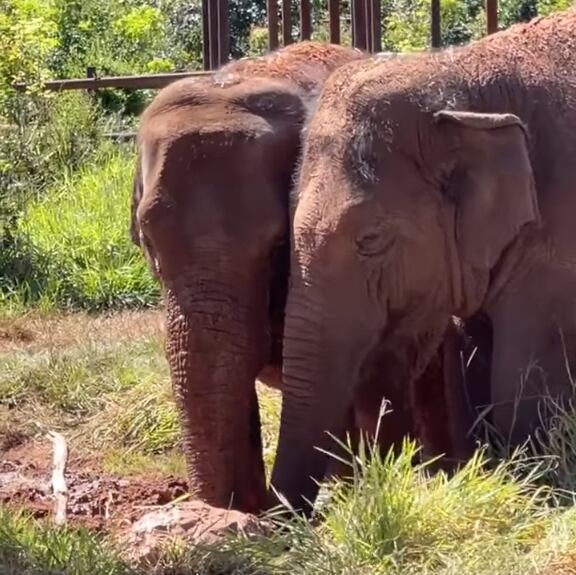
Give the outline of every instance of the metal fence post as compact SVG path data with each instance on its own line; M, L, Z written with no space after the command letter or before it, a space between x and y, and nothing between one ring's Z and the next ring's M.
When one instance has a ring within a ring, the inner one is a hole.
M487 34L491 34L498 31L498 0L486 0L486 14L487 22L486 20L487 30Z
M441 32L441 23L440 4L440 0L431 0L431 42L432 48L440 48L442 43Z
M267 13L268 35L268 49L272 51L277 49L279 45L278 30L278 4L277 0L267 0Z

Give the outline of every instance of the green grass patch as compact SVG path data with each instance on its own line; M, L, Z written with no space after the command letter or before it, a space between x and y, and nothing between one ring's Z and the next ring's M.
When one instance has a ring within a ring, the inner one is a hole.
M152 476L165 475L172 475L180 477L186 477L186 467L184 455L180 450L173 450L167 453L156 454L144 453L133 450L127 450L120 448L105 449L102 464L103 471L114 475L125 476L144 475L148 474Z
M10 434L16 423L29 430L32 422L62 430L67 430L73 439L77 435L82 446L96 448L119 448L144 455L168 452L178 446L180 431L176 409L172 399L167 365L158 339L145 339L140 341L113 343L93 342L87 345L43 351L33 354L23 352L0 354L0 409L10 413L13 421L4 431L4 435Z
M103 575L128 575L134 573L111 549L86 531L56 528L35 522L26 514L9 512L0 507L0 572L7 575L78 575L82 574Z
M278 529L263 536L232 536L213 546L172 545L151 564L137 569L134 573L167 574L332 575L552 575L569 574L575 566L576 532L576 511L572 508L555 507L555 491L534 485L540 467L520 456L491 468L482 451L453 477L430 473L425 465L412 465L418 449L407 441L400 456L382 457L376 452L362 454L353 462L354 480L352 485L337 481L329 486L329 497L317 517L321 520L315 528L303 519L273 520ZM83 532L38 525L28 518L0 511L0 570L29 574L80 573L90 560L90 573L121 574L131 572L107 544ZM533 472L525 474L527 464Z
M160 338L147 336L136 340L110 341L86 340L75 345L45 349L36 352L20 351L0 354L0 445L8 446L17 442L16 430L25 438L39 432L36 424L65 432L77 449L94 450L104 454L104 464L107 469L127 473L157 469L169 470L183 475L184 465L180 449L180 424L172 393L168 365ZM262 416L264 453L268 471L272 468L279 422L280 396L259 384L258 388Z
M262 432L263 454L264 462L269 476L273 466L276 449L277 438L279 432L281 405L281 399L280 394L261 384L257 384L257 390L259 402Z
M159 285L153 278L139 249L133 245L129 236L129 224L134 155L132 147L108 152L103 158L71 175L67 175L41 199L29 203L18 229L18 235L13 245L2 255L4 275L0 291L0 305L18 308L32 306L46 310L61 309L101 310L105 309L153 306L159 302Z

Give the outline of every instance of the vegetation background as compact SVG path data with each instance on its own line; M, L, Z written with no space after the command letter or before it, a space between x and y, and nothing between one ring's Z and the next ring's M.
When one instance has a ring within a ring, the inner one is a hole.
M113 144L103 136L106 132L134 128L140 112L153 95L152 91L103 90L90 94L85 92L47 93L40 90L42 81L51 78L83 77L88 66L95 66L100 76L189 70L201 68L201 4L199 0L0 0L0 217L0 309L11 310L26 308L98 310L155 306L160 294L140 255L128 239L129 195L133 165L132 145ZM423 50L429 45L429 0L384 0L382 10L383 50L396 51ZM231 56L258 55L266 50L265 0L230 0ZM481 0L441 0L443 44L448 45L464 43L483 34L485 16ZM499 10L501 27L566 7L571 0L502 0ZM314 39L327 39L327 2L313 0ZM350 42L349 0L342 1L343 42ZM27 82L31 87L26 95L16 93L11 86L15 81ZM298 25L297 5L294 1L294 22Z
M23 443L38 433L34 420L64 432L75 448L99 452L103 472L127 474L146 472L183 473L178 420L171 399L167 366L163 357L159 318L160 291L141 254L129 239L130 193L135 158L133 144L112 142L105 133L133 129L154 92L110 89L93 92L46 93L40 89L44 79L83 77L92 65L101 76L199 69L201 65L201 6L199 0L0 0L0 453L16 439ZM555 407L548 433L537 438L540 458L530 458L531 448L493 469L483 452L455 477L429 476L425 468L411 466L416 447L408 443L399 458L356 460L357 479L352 490L336 484L329 493L321 529L295 521L276 538L252 541L235 538L218 547L165 555L148 572L176 575L192 573L317 574L562 575L576 572L576 514L573 509L576 486L576 415L572 407ZM136 572L90 534L67 529L55 530L0 508L0 572L26 575L96 573L111 575ZM424 50L429 44L429 0L382 0L383 49L389 51ZM266 51L265 0L230 0L232 57L256 55ZM485 14L482 0L441 0L443 45L460 45L484 34ZM499 19L501 27L566 8L573 0L500 0ZM264 430L265 456L268 468L273 458L279 407L278 397L259 388ZM327 2L313 0L314 39L327 39ZM350 41L349 1L342 0L343 40ZM24 95L11 88L17 80L31 87ZM294 1L294 23L299 23Z

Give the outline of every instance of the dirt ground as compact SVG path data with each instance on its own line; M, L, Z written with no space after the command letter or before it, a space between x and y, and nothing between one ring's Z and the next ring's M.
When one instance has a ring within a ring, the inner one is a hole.
M217 534L231 525L243 524L245 518L240 514L226 510L217 510L193 501L188 492L188 486L184 477L149 473L124 477L103 472L97 455L84 456L74 453L73 447L68 446L70 450L64 475L67 489L66 523L100 533L125 536L139 530L167 533L176 530L182 532L191 529ZM27 315L14 318L0 318L0 354L18 352L33 354L40 351L72 347L80 343L130 340L163 336L163 311L129 312L107 316L92 316L85 314L75 314L56 316ZM16 509L25 509L38 519L52 521L55 514L55 500L52 487L53 444L50 438L40 436L30 441L15 428L12 434L5 435L0 445L0 506Z
M172 476L131 476L129 479L102 473L98 470L98 462L71 456L67 466L65 476L68 491L67 520L70 525L85 527L98 532L113 532L127 527L148 511L167 504L187 494L188 487L184 478ZM52 443L47 439L43 441L35 440L0 454L0 504L16 508L25 508L38 518L49 518L53 515L54 501L51 484L52 464Z

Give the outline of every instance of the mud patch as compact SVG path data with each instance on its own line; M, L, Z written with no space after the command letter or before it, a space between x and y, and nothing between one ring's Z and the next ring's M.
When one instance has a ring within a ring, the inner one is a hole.
M81 526L100 532L110 532L130 525L149 510L165 505L187 494L188 486L184 479L175 476L122 478L117 476L100 473L84 459L79 458L69 462L65 477L68 490L67 520L70 525ZM54 506L51 482L51 472L50 447L31 443L0 455L0 505L28 510L36 518L51 518Z
M231 510L215 508L189 498L187 481L176 476L138 477L125 478L84 469L85 460L78 459L71 462L65 474L68 493L66 509L66 521L69 526L86 528L93 532L109 534L119 541L122 555L130 562L145 565L154 564L160 557L167 541L179 541L184 544L214 544L227 534L263 535L269 527L253 516ZM25 510L38 520L53 521L55 506L51 482L50 449L40 444L27 444L0 456L0 491L0 505L17 510Z

